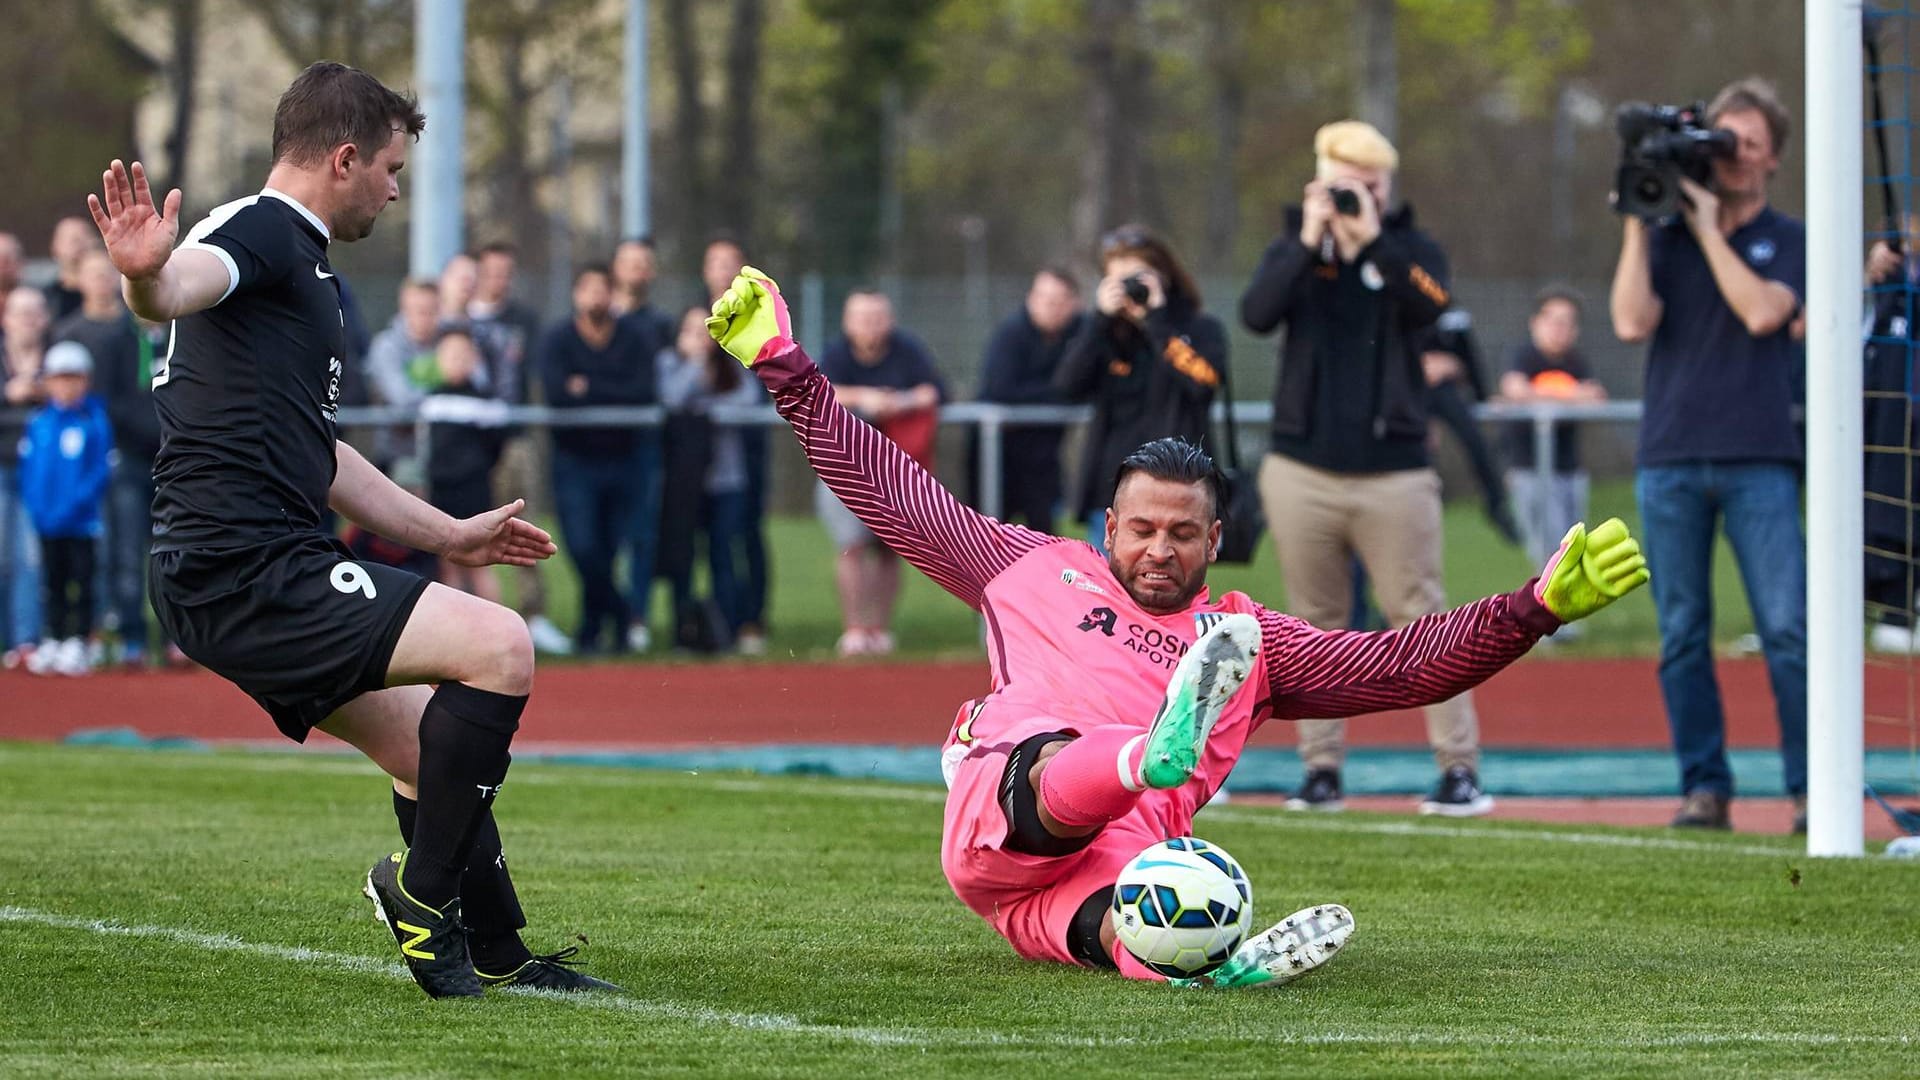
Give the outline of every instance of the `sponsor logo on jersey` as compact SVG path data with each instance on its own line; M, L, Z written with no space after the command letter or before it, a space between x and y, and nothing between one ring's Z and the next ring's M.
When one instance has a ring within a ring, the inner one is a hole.
M330 357L328 364L328 380L325 400L322 405L323 416L330 421L336 419L343 368L337 357Z
M1105 637L1116 639L1128 649L1167 669L1172 669L1190 648L1191 643L1183 640L1177 635L1158 626L1143 625L1138 623L1119 624L1117 612L1112 608L1102 606L1091 609L1076 627L1084 633L1098 632Z
M1106 590L1092 580L1085 574L1070 568L1061 570L1060 580L1065 584L1084 591L1100 595L1107 595Z
M1748 248L1748 262L1755 267L1764 266L1772 262L1777 252L1776 244L1770 239L1761 238L1751 243Z

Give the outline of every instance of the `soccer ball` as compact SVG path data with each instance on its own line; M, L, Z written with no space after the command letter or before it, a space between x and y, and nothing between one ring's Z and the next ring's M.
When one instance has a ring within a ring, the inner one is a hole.
M1139 854L1119 873L1114 889L1113 920L1119 942L1147 967L1166 977L1193 977L1207 973L1226 961L1245 938L1253 918L1250 884L1239 864L1223 849L1194 837L1179 837L1155 844Z

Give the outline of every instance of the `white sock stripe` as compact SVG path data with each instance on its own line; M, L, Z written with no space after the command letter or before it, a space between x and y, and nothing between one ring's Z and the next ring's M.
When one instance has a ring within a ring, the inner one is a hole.
M1140 780L1137 771L1130 764L1129 760L1135 748L1144 743L1147 737L1144 733L1134 737L1124 744L1120 750L1117 760L1117 767L1120 784L1128 791L1137 793L1143 791L1145 786Z

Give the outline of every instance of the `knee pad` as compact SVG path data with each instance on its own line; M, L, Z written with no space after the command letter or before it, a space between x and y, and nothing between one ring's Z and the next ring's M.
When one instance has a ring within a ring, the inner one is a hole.
M999 800L1009 826L1006 848L1020 853L1045 857L1057 857L1073 854L1085 848L1097 833L1075 838L1062 838L1049 833L1040 820L1037 795L1027 775L1041 750L1050 743L1071 741L1072 736L1059 732L1045 732L1026 739L1011 751L1001 779Z
M1113 889L1110 885L1090 895L1077 911L1069 925L1066 944L1070 955L1082 966L1117 970L1117 964L1109 952L1102 946L1100 931L1112 903Z

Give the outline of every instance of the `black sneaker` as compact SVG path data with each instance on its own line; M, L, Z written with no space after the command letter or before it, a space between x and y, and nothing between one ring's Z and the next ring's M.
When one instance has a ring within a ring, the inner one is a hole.
M1334 812L1343 811L1345 806L1340 772L1337 768L1331 769L1311 769L1307 772L1299 789L1285 801L1286 810Z
M1808 828L1808 818L1807 799L1805 795L1797 795L1792 797L1794 811L1791 828L1792 835L1803 836L1807 834Z
M483 988L471 962L457 897L439 909L420 903L407 894L399 879L405 855L397 852L375 863L367 875L364 892L374 904L376 917L392 931L412 977L431 998L481 996Z
M1669 824L1675 828L1695 828L1725 830L1730 829L1729 796L1709 789L1697 789L1687 794L1680 810Z
M496 975L478 972L479 982L488 987L517 986L571 992L601 991L606 992L624 992L623 987L595 978L573 969L572 965L578 962L571 959L578 951L578 946L571 946L553 954L536 955L509 973Z
M1442 775L1433 792L1418 807L1420 814L1459 817L1479 816L1489 813L1494 807L1494 799L1480 788L1475 771L1467 766L1457 765L1447 769Z

